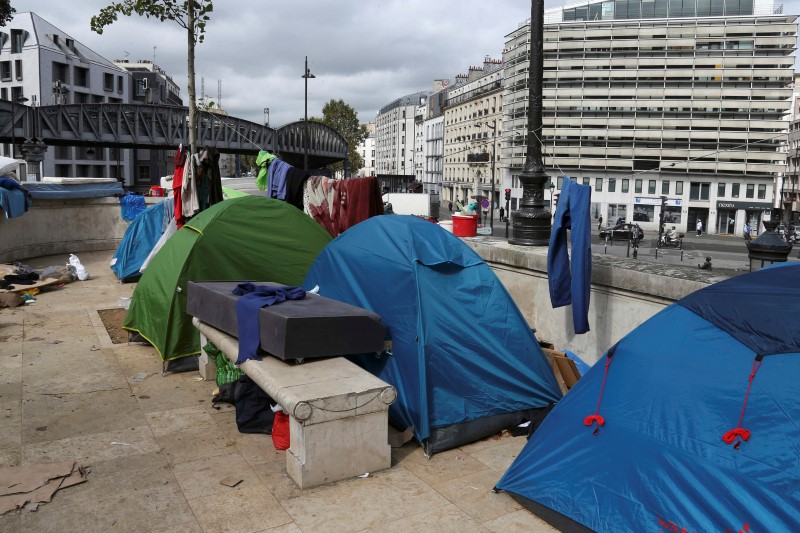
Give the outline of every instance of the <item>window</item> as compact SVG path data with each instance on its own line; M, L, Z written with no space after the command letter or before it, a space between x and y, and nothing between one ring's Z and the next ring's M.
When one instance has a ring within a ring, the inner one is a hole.
M595 183L595 191L598 192L602 192L603 190L603 182L602 178L596 178Z
M718 186L717 197L724 197L725 195L726 184L724 183L718 183Z
M683 181L677 181L676 184L675 195L679 196L683 195Z
M628 193L629 191L629 179L622 179L622 183L621 190L622 193Z
M754 196L754 192L755 188L754 184L747 184L746 187L746 198L753 198Z
M649 180L648 187L648 194L652 195L656 194L656 180Z
M15 64L16 80L21 81L23 80L23 67L22 60L15 60Z
M69 69L67 64L56 62L52 62L52 82L59 82L63 85L69 85L70 82Z
M615 192L616 188L616 179L612 178L609 179L608 192Z
M121 76L117 76L117 92L119 93L124 93L123 77Z
M2 61L0 64L0 79L3 81L11 81L12 77L11 68L11 61Z
M739 198L740 194L740 184L738 183L733 183L732 186L731 197L734 198Z
M664 222L668 224L672 224L681 223L681 207L673 207L667 206L664 210Z
M104 73L104 90L107 91L113 91L114 89L114 75L110 73Z
M662 180L662 187L661 194L664 195L669 195L670 185L670 181L666 180Z
M23 30L15 29L11 29L11 53L21 53L24 42L25 33Z
M690 200L709 200L710 183L704 183L690 182Z
M758 187L758 196L756 196L760 199L765 199L766 195L766 184L759 184Z
M0 88L0 99L4 100L8 100L8 89L4 87L2 88Z
M138 176L137 181L145 183L149 182L150 178L150 167L145 165L138 165Z
M583 179L582 177L582 184L585 186L589 186L590 182L590 180L588 177L584 177Z
M642 193L643 185L643 180L639 179L635 179L635 188L634 190L635 194L640 194Z
M74 85L82 87L89 87L89 70L83 67L79 67L75 66L74 69Z

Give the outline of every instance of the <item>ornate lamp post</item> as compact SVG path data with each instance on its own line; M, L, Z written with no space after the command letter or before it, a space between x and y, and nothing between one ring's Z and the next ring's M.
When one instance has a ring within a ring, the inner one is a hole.
M496 141L496 125L488 122L483 122L483 124L492 130L492 155L491 178L491 189L490 212L490 227L493 233L494 208L495 202L495 190L496 188L495 181Z
M309 135L307 110L308 104L308 79L312 79L316 76L311 73L308 67L308 60L306 55L305 58L305 69L303 77L305 81L305 100L304 123L304 170L308 170L308 149Z
M512 236L508 243L529 246L544 246L549 244L551 229L551 214L544 200L544 184L548 177L545 171L542 158L541 140L543 107L542 102L543 68L543 34L544 0L532 0L530 26L531 33L528 96L529 100L526 160L522 172L519 177L523 190L520 208L512 213Z

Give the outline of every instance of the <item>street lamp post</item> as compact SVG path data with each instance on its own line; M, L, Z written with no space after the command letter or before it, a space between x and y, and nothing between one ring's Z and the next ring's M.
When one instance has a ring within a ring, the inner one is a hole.
M492 159L491 182L490 218L490 227L493 233L493 231L495 188L495 170L496 152L495 154L496 146L496 125L486 122L482 123L492 130L493 133L492 138Z
M270 109L266 107L263 109L264 117L264 126L268 127L269 125L269 119Z
M526 161L519 178L523 188L523 192L519 209L513 213L513 231L508 243L529 246L545 246L549 244L551 229L551 214L546 207L543 190L547 177L542 158L541 136L543 125L542 87L543 83L543 38L544 0L532 0L530 26L530 49L528 95L529 104L528 108Z
M315 78L315 75L311 73L308 67L308 59L305 55L305 69L304 74L302 77L305 81L305 100L304 123L304 170L308 170L308 142L309 138L308 119L307 106L308 108L308 79Z

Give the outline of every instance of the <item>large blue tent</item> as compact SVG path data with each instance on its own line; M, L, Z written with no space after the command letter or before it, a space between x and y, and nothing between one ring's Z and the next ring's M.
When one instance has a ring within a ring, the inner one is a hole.
M588 528L598 531L800 531L800 326L800 264L785 264L732 278L696 292L658 313L621 340L577 384L553 410L500 481L497 488L513 493L533 511L566 530Z
M356 361L398 389L398 399L389 411L392 421L404 427L414 426L414 435L430 454L482 438L520 421L532 409L543 408L559 400L561 394L552 370L526 321L506 290L489 266L463 242L437 225L413 216L386 215L371 218L349 229L325 247L306 276L304 285L307 290L319 285L321 295L374 311L381 316L392 344L391 355L362 357Z
M150 206L138 215L129 225L111 261L111 269L122 282L132 282L138 280L141 276L140 268L164 232L163 226L165 207L163 201Z

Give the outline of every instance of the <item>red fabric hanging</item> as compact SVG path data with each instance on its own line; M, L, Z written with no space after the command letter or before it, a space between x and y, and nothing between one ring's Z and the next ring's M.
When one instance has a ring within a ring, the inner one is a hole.
M182 210L182 188L184 168L186 161L186 151L182 146L178 151L174 159L175 167L172 184L173 192L174 214L177 228L180 229L185 221Z

